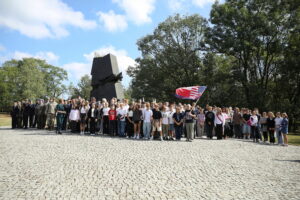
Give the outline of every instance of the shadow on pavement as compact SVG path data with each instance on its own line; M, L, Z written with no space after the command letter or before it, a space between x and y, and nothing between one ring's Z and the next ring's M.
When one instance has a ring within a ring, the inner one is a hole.
M275 161L288 162L293 162L300 163L300 160L283 160L275 159Z

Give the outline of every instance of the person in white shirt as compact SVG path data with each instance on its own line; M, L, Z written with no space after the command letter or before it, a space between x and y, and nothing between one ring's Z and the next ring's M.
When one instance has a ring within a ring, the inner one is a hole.
M122 100L124 101L123 108L128 112L129 107L128 102L128 100L126 99Z
M167 111L167 108L164 104L163 109L161 113L162 113L162 134L164 138L165 139L169 139L168 133L169 129L169 111Z
M215 130L217 137L218 140L222 139L224 131L225 119L225 117L223 113L222 114L222 109L217 107L214 121L215 125Z
M151 125L153 118L152 119L153 114L152 110L150 108L150 103L146 103L146 107L143 111L143 129L144 139L150 139Z
M258 122L258 117L256 111L252 111L252 115L250 117L251 129L251 133L253 138L253 142L257 142L259 141L259 137Z
M283 140L281 132L281 128L280 128L283 118L281 116L280 112L278 112L276 113L275 124L275 133L278 140L278 145L282 145L283 144Z
M123 103L120 103L120 107L117 111L118 121L118 133L120 137L125 137L125 129L126 123L125 118L126 120L127 112L125 108L124 110Z
M102 113L103 129L103 134L109 134L109 113L108 113L110 109L108 106L108 104L106 101L103 103L104 107L102 109Z
M171 104L169 108L169 137L171 140L175 140L176 139L175 132L174 121L173 116L175 112L176 114L176 111L174 107L174 104Z
M75 104L77 103L73 103L71 106L71 110L69 116L70 125L71 129L71 132L74 133L78 131L77 126L78 128L78 123L80 120L80 114L79 107Z

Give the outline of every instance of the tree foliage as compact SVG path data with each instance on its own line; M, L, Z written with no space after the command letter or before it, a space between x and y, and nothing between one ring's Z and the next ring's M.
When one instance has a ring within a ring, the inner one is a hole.
M90 94L92 89L91 82L91 77L88 75L83 75L80 80L77 85L77 86L72 85L74 84L70 84L69 89L70 94L71 98L77 97L80 96L80 97L85 99L88 100L90 99Z
M227 0L222 4L216 2L212 7L209 21L211 25L207 25L207 20L198 15L186 16L177 15L170 17L158 25L154 32L138 40L137 44L142 56L136 59L138 66L129 68L128 73L133 78L131 85L133 98L147 97L162 100L174 100L175 89L179 87L197 85L207 85L208 88L200 102L221 105L243 106L252 108L256 107L266 110L284 110L296 116L300 115L300 104L299 100L300 92L300 68L299 64L300 46L300 2L296 0L281 1L277 0Z
M58 97L65 92L65 86L62 81L67 80L67 73L64 69L51 65L47 63L43 60L32 58L25 58L21 60L10 60L4 63L0 68L0 107L3 109L7 108L15 100L30 99L35 100L36 98L53 97Z
M136 60L138 64L136 67L129 67L128 74L133 77L132 86L133 90L132 93L133 97L137 99L144 97L150 99L159 97L166 100L174 97L173 92L175 87L183 86L187 86L195 84L199 84L199 76L200 60L197 52L202 44L204 39L203 37L207 26L207 21L198 15L194 15L186 17L182 17L179 15L175 15L158 25L158 26L153 33L144 37L137 42L138 48L142 53L142 57ZM158 88L163 88L163 90L158 90Z

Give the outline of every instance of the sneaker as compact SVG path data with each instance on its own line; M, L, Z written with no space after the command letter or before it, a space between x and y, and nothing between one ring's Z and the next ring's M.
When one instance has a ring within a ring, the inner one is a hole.
M130 136L126 136L127 140L129 137Z
M139 136L137 136L136 139L139 139Z
M160 140L163 141L163 137L161 135Z
M92 136L95 136L95 134L93 133L89 134Z
M152 137L151 135L150 140L153 140L153 136Z

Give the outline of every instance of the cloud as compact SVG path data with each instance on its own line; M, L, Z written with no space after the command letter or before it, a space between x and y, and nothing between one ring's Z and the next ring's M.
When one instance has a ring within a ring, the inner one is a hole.
M197 6L202 8L207 4L211 4L215 2L217 0L192 0L192 3Z
M104 26L109 32L122 31L126 29L127 27L127 23L126 19L124 15L120 15L113 13L115 12L111 10L107 13L101 12L101 11L96 14L100 17L99 18L100 22L104 24Z
M171 11L174 12L184 11L188 9L186 8L187 6L186 1L188 0L168 0L168 5Z
M2 52L6 50L6 48L2 45L0 43L0 52Z
M66 70L68 73L69 80L74 83L75 82L77 82L83 76L87 74L89 75L91 70L91 63L87 63L71 62L73 63L69 63L62 66L62 68Z
M26 53L26 52L15 51L11 57L11 58L19 60L23 58L27 58L31 57L40 59L45 60L49 63L52 64L56 64L59 58L59 56L58 56L52 52L44 52L42 51L35 54Z
M187 12L190 7L190 6L194 6L198 7L203 8L205 5L214 3L217 0L168 0L168 5L169 9L173 12ZM224 1L225 0L221 0L220 2Z
M143 23L148 23L152 21L149 15L154 11L155 7L154 8L155 0L137 0L139 1L133 0L111 0L115 3L117 3L120 8L124 10L127 18L131 21L138 25L145 24Z
M128 21L130 21L137 25L141 25L143 24L152 22L152 20L150 16L153 11L154 11L155 7L154 5L156 0L112 0L112 2L118 5L124 12L124 14L117 14L112 10L106 13L104 12L99 11L97 14L99 17L101 23L107 30L111 32L118 31L122 31L126 29L128 25Z
M84 29L91 29L96 27L96 21L86 20L81 12L75 11L70 7L66 4L59 0L5 0L0 2L0 26L8 27L10 29L19 31L20 33L29 37L37 39L46 38L58 38L67 36L69 33L65 26L72 26Z

